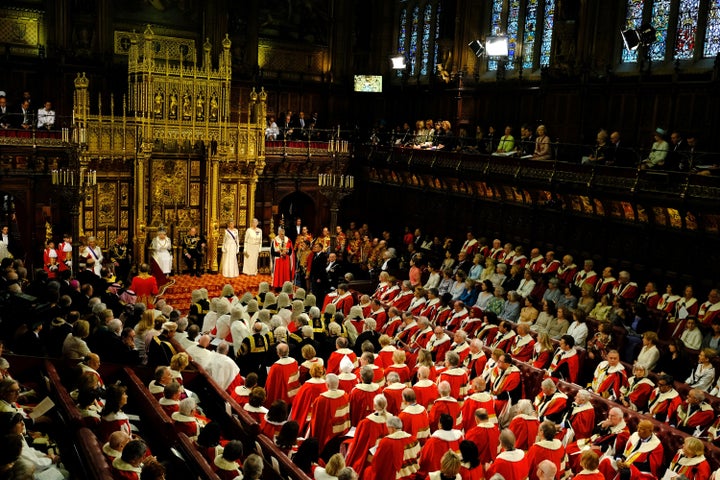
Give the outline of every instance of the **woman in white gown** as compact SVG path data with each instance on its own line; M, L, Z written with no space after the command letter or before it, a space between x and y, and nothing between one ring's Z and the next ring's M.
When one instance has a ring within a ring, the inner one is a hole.
M167 237L166 230L162 228L158 230L157 235L151 242L150 249L152 252L152 258L155 262L163 274L168 275L172 272L172 246L170 238Z
M227 225L222 246L222 255L220 269L223 276L227 278L233 278L239 276L239 269L237 259L237 255L239 250L238 235L238 231L235 227L234 221L230 220Z
M252 218L251 227L246 230L244 244L244 260L242 273L248 275L257 275L258 271L258 258L262 243L262 230L258 228L258 219Z

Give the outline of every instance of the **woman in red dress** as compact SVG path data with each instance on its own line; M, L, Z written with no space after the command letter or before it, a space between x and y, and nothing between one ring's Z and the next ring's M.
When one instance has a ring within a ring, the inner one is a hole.
M148 264L142 264L139 268L139 275L133 278L130 288L136 294L137 302L145 303L148 308L152 310L154 298L158 293L158 286L156 278L149 274L150 269Z

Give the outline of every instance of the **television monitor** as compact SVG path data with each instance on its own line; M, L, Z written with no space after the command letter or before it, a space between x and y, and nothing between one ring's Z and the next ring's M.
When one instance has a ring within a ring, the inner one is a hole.
M378 75L354 75L354 92L361 92L382 93L382 76Z

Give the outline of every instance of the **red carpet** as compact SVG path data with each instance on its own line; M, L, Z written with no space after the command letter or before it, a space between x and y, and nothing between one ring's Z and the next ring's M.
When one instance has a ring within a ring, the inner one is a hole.
M233 287L237 296L241 296L245 291L257 292L259 283L264 281L270 283L272 279L270 275L263 275L253 276L241 275L235 278L226 278L219 274L205 274L200 277L196 277L187 275L177 275L171 278L175 283L167 288L164 294L159 297L166 300L168 304L179 310L184 314L188 313L190 305L192 291L201 288L206 288L210 298L219 296L224 285L231 284Z

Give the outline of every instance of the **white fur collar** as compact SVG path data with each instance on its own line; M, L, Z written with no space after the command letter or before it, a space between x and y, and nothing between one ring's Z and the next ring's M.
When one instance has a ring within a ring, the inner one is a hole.
M458 441L462 439L463 436L461 431L454 429L449 431L443 430L437 430L430 436L449 442Z
M515 449L511 451L503 451L497 455L497 459L503 459L510 462L519 462L523 460L525 456L524 452L520 449Z

